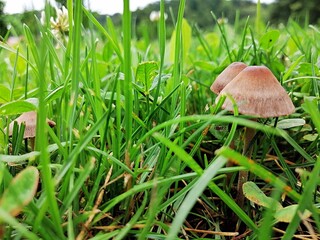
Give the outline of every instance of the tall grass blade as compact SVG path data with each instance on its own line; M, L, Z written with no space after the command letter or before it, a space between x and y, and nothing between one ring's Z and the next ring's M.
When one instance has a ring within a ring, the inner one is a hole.
M83 11L92 23L98 28L101 33L103 33L110 42L114 49L116 53L118 58L119 58L120 62L123 62L123 57L120 49L118 45L115 41L115 40L105 29L96 19L91 12L86 9L83 6Z
M295 215L291 222L289 224L282 239L285 240L293 239L293 235L295 234L297 228L298 228L301 221L301 218L300 214L302 214L305 210L306 209L310 209L312 212L317 224L317 228L320 229L319 222L319 209L314 206L312 202L313 198L314 190L317 186L319 182L320 168L320 157L318 157L313 169L307 182L304 187L304 189L300 199L298 203L298 207Z
M215 14L211 11L211 14L213 18L217 24L219 30L221 34L223 42L227 52L228 58L231 64L233 62L233 58L232 58L230 49L226 34L224 29L218 21Z
M227 159L223 157L218 157L208 168L204 170L202 174L199 178L195 183L190 191L179 208L179 209L172 223L172 226L169 231L168 235L165 239L174 239L180 230L180 228L185 220L187 216L196 202L214 176L218 173L218 170L222 168L226 163Z
M28 27L24 26L25 33L28 41L28 45L31 52L35 61L38 70L36 76L38 77L39 89L38 97L39 99L38 113L37 126L36 137L37 135L36 144L36 149L38 149L40 153L40 161L42 165L42 169L41 170L44 188L45 190L44 194L46 194L46 200L50 206L50 212L52 216L53 221L57 227L55 230L60 237L64 236L62 228L60 215L56 197L55 192L55 187L51 172L50 165L50 161L48 153L46 150L48 145L47 138L47 127L46 118L47 108L45 98L45 94L47 90L46 77L45 71L46 67L46 58L48 53L45 46L43 43L38 47ZM40 55L42 57L40 60Z
M165 53L166 45L166 30L165 11L165 4L164 0L161 0L160 3L160 19L158 25L158 40L160 52L160 62L159 71L158 75L159 79L154 98L155 99L152 106L151 112L156 108L157 100L159 96L162 76L163 70Z
M72 131L75 120L76 115L78 97L79 91L79 82L81 78L80 72L80 62L81 38L81 33L82 11L82 0L76 0L74 4L74 28L72 43L73 41L72 56L72 62L71 85L71 89L69 102L67 104L69 107L68 115L69 138L69 142L72 147L73 141L73 135Z
M125 77L124 84L125 108L125 114L124 119L126 132L125 130L126 146L128 152L132 143L132 124L133 102L133 92L132 81L131 58L131 15L129 3L129 0L123 0L124 7L123 10L123 21L122 25L123 31L123 37L124 57L124 61L123 68Z
M182 34L182 28L183 16L186 0L181 0L179 4L179 7L177 21L175 29L174 51L173 74L173 82L172 89L179 85L181 81L181 72L183 68L183 60L184 62L182 51L183 53ZM177 105L178 94L182 91L184 91L184 90L181 86L181 91L179 91L173 94L171 104L171 116L172 118L174 113Z

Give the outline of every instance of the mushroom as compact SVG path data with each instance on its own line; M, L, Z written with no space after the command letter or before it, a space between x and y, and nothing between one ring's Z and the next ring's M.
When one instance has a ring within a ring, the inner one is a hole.
M271 71L266 66L248 66L243 70L229 83L223 88L218 97L217 102L222 94L230 95L234 99L238 106L239 113L261 118L278 117L288 115L294 112L295 108L290 98ZM238 203L241 207L243 206L244 198L242 191L241 191L243 183L247 181L248 177L248 171L240 171L237 189L238 194L237 199ZM249 145L255 134L255 130L250 128L245 128L243 154L248 156L250 158L251 153L248 151ZM233 112L233 102L228 98L226 98L222 108Z
M291 114L296 110L291 100L284 89L280 84L276 78L268 68L263 66L249 66L242 71L228 84L224 87L220 94L227 94L231 95L238 105L239 113L265 118L282 116ZM233 107L231 100L227 98L223 104L222 108L232 111Z
M31 112L26 112L24 113L14 120L9 124L9 136L12 136L13 132L14 122L17 122L18 125L25 124L25 129L23 138L26 139L30 139L31 141L31 148L34 149L34 140L36 136L36 135L37 113L34 111L29 111ZM53 121L48 119L46 119L47 123L50 127L53 127L57 124Z
M234 78L244 69L248 66L244 63L240 62L233 62L226 68L221 72L213 83L210 88L213 93L219 94L224 87Z

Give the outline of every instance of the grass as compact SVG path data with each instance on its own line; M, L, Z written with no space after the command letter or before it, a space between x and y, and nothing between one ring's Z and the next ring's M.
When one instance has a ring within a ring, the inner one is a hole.
M158 38L146 46L132 36L129 0L124 0L123 25L117 29L108 17L105 26L101 25L90 12L82 7L81 2L68 0L69 34L60 36L53 34L49 26L38 21L39 35L35 36L24 25L24 36L17 47L0 41L1 52L0 141L0 197L8 189L15 176L29 166L35 166L41 174L38 189L31 202L25 203L19 215L12 216L0 206L0 236L4 239L199 239L232 239L281 238L285 239L300 238L319 239L320 220L319 215L319 131L320 127L319 70L316 63L319 56L318 38L320 33L316 26L301 27L292 20L278 28L266 27L257 31L256 26L266 26L257 15L254 27L248 17L241 32L232 26L213 17L211 32L203 32L196 25L193 29L194 36L188 33L191 27L183 16L185 1L180 1L179 13L172 13L177 24L171 40L166 41L165 0L160 2L160 18L158 24ZM229 113L221 109L223 98L215 105L215 95L208 89L215 78L231 61L242 61L250 65L262 64L270 68L291 97L296 109L295 114L277 119L260 119L256 122L249 121L250 116ZM289 223L277 221L274 210L255 205L247 200L242 210L235 201L236 176L239 170L250 170L250 179L266 194L281 202L283 207L298 206ZM30 140L22 140L22 129L16 129L11 137L6 129L16 116L35 109L38 113L38 120L35 151L30 148ZM243 127L255 128L257 132L252 145L254 163L241 155ZM85 16L89 21L89 28L85 29L80 23ZM308 219L301 219L301 215L306 209L312 213ZM46 117L57 123L52 129L47 126ZM227 166L228 161L236 162L238 166ZM48 22L51 9L45 8ZM38 99L38 104L29 103L34 98Z

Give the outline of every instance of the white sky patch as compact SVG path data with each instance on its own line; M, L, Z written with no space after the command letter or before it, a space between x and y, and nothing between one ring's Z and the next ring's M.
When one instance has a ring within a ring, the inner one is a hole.
M84 0L84 4L89 10L97 12L101 14L107 14L122 13L123 11L123 1L121 0ZM133 11L137 10L139 8L143 8L149 4L152 3L159 2L159 0L130 0L130 10Z
M84 4L87 8L100 14L106 14L123 13L123 0L83 0ZM4 12L10 14L16 13L20 13L26 10L33 10L31 9L42 10L45 4L45 0L3 0L5 4ZM130 0L130 10L133 11L137 10L138 8L142 8L146 6L151 3L159 2L159 0ZM50 0L51 4L55 7L55 1Z
M35 9L36 10L40 10L44 9L45 1L46 0L3 0L4 4L5 2L4 13L12 14L17 13L21 13L27 10L31 10ZM52 5L56 2L52 0L50 1Z

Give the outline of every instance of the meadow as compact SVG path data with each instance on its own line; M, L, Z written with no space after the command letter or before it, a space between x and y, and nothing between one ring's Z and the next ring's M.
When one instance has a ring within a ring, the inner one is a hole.
M184 16L185 0L180 0L179 11L171 16L176 22L174 32L167 38L165 1L160 0L158 24L158 39L153 40L133 37L129 0L124 0L123 27L116 27L108 17L104 26L78 1L67 0L67 9L61 10L50 20L52 14L47 6L42 18L37 20L38 35L32 34L28 25L23 25L24 34L13 44L6 38L0 44L0 239L239 239L319 239L320 219L319 177L320 173L319 139L320 125L320 74L319 69L320 29L313 25L300 26L293 18L278 27L270 26L261 19L259 4L255 18L236 22L232 25L212 14L212 31L204 31L188 24L188 16ZM231 62L243 62L251 66L267 66L286 91L295 106L295 112L287 116L259 118L238 113L236 103L232 112L222 109L223 103L229 96L218 97L209 88L218 76ZM13 124L14 119L29 111L37 111L36 137L23 137L28 124ZM249 170L249 179L243 188L245 197L243 206L237 199L237 173ZM256 132L249 145L251 156L243 152L245 131L249 128ZM89 21L87 29L81 24L84 17Z

